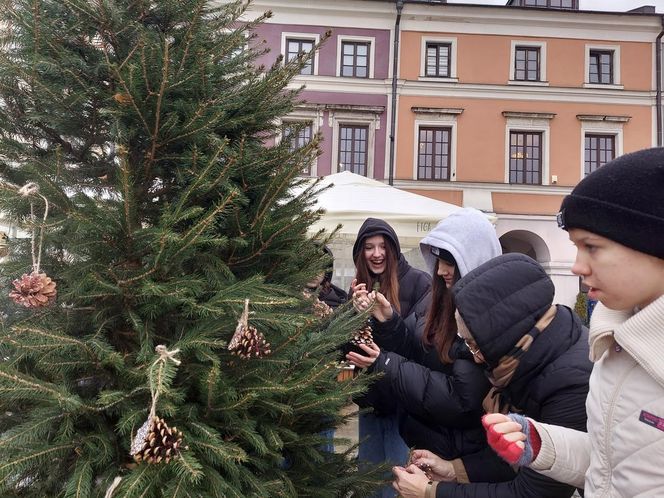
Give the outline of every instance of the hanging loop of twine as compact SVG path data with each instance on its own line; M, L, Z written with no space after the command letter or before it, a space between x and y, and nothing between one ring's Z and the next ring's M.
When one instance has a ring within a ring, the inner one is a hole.
M157 345L154 350L161 356L155 362L171 360L177 367L181 364L181 361L174 356L179 353L181 349L177 349L170 351L163 345Z
M244 305L244 309L240 319L242 324L245 329L248 328L249 305L249 299L245 299Z
M159 354L159 358L153 363L152 367L157 366L160 362L165 364L168 361L172 361L178 367L182 362L174 356L180 352L180 349L176 349L169 351L165 345L157 345L154 350ZM152 420L156 415L156 406L159 395L158 391L153 387L153 383L150 382L151 393L152 401L149 415L149 419Z
M106 492L104 498L111 498L115 490L119 485L123 477L117 476L109 487Z
M45 206L42 225L39 229L39 240L37 244L37 229L34 223L35 219L34 204L31 200L30 205L31 219L33 223L33 227L31 237L33 273L34 272L38 273L40 269L44 235L44 226L48 216L49 208L49 203L46 197L39 193L39 185L34 182L29 182L18 189L18 193L24 197L29 197L33 195L37 195L44 200Z
M39 185L33 182L28 182L23 186L18 189L18 193L24 197L27 197L39 193Z

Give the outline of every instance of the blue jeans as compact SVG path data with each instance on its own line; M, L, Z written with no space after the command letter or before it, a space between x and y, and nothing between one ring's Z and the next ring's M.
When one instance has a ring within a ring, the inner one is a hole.
M321 450L330 453L334 453L334 441L333 441L335 433L335 429L329 429L327 430L321 431L320 435L327 438L327 441L321 446Z
M379 417L371 413L364 413L359 415L359 436L360 442L358 450L358 459L362 462L377 464L388 462L392 465L405 465L410 451L399 434L397 415ZM375 494L373 498L393 498L397 496L396 491L389 485L382 488ZM386 478L391 477L386 474Z

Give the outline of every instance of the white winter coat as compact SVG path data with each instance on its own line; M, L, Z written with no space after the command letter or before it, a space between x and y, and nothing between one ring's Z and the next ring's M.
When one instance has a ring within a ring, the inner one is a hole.
M542 440L542 448L531 468L555 479L585 488L585 498L649 497L664 497L664 295L645 308L635 314L611 310L598 303L591 318L590 337L590 355L595 364L590 380L590 389L587 401L588 434L560 427L535 423Z

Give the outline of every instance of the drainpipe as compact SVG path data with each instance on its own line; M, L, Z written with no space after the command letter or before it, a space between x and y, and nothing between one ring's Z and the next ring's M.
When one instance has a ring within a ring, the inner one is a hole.
M662 53L661 40L664 35L664 16L660 16L660 21L662 25L662 29L656 39L656 104L657 146L660 147L664 144L662 133L663 131L662 114Z
M391 187L394 181L395 143L395 134L397 106L397 83L398 69L401 14L405 0L396 0L396 8L397 14L395 22L393 52L392 82L391 89L392 92L391 97L390 135L389 166L389 173L388 182Z

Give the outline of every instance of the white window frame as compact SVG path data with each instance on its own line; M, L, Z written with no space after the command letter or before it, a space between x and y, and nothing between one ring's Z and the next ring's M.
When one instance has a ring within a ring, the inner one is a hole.
M341 35L337 36L337 47L336 70L336 76L341 77L342 47L343 42L360 42L369 43L369 71L368 78L361 78L346 76L343 78L362 79L373 79L375 70L375 46L376 44L375 37Z
M413 159L412 179L421 183L428 182L438 184L456 181L457 155L457 114L447 114L442 112L434 116L426 116L422 114L416 114L416 118L414 124L414 136ZM450 171L449 180L445 181L418 179L418 162L419 132L421 127L446 127L451 128L450 137Z
M421 40L420 75L417 80L424 81L450 82L454 83L458 82L457 69L457 37L431 37L423 36ZM443 43L450 44L450 77L442 77L426 76L426 47L427 43Z
M380 114L360 111L344 111L330 110L328 118L328 124L332 130L332 156L331 173L336 173L340 171L339 166L339 138L340 134L339 130L341 125L361 125L368 126L367 149L367 178L374 178L374 161L375 157L376 131L380 129Z
M550 184L550 119L546 118L512 117L506 117L505 136L505 149L504 184L510 184L510 135L512 131L517 132L542 132L542 149L541 172L542 186ZM530 187L538 187L538 184L518 184L519 186Z
M522 40L511 40L510 62L509 79L508 84L513 85L538 86L550 86L547 77L547 43L542 41ZM540 81L529 81L515 80L515 53L517 47L528 47L539 48L539 71Z
M283 32L281 34L281 54L283 54L285 64L287 61L287 45L286 40L290 38L312 40L314 45L317 46L320 42L320 34L314 33ZM313 68L313 75L298 74L299 77L309 77L318 75L319 59L319 51L317 48L314 55Z
M606 135L614 135L615 155L616 158L623 155L623 132L624 122L620 121L605 121L603 116L599 116L597 120L593 119L587 119L579 118L581 121L581 127L580 131L581 135L580 154L579 179L585 178L585 137L587 134Z
M323 123L323 114L321 109L297 109L296 110L277 121L279 126L289 122L296 123L306 122L308 121L312 123L312 139L318 132ZM316 177L318 170L318 155L312 159L312 162L309 169L309 176ZM275 139L276 144L279 144L283 138L283 134L279 134Z
M621 78L620 49L620 45L585 44L584 76L583 88L604 89L623 89ZM590 83L589 78L590 51L593 50L609 51L613 52L613 76L613 84Z

